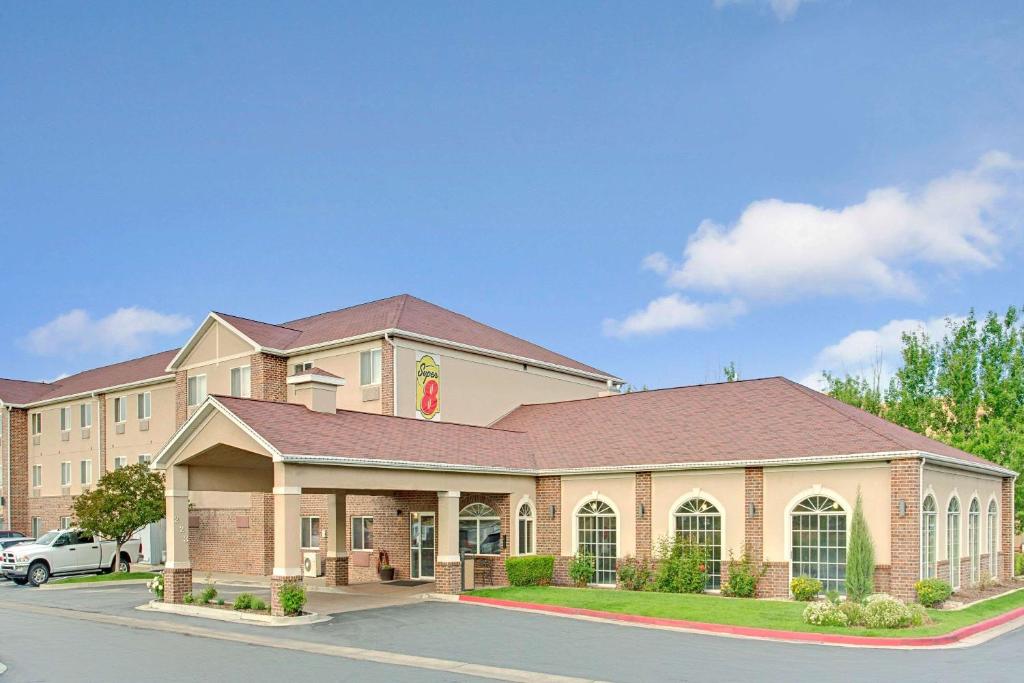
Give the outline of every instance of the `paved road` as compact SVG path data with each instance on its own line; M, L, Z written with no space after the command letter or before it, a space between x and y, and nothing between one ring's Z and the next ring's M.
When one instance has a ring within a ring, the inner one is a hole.
M236 634L249 634L318 643L358 647L538 672L615 681L790 681L796 679L836 681L1020 681L1024 658L1024 628L974 648L922 651L867 650L796 644L784 644L677 633L446 603L428 603L342 614L329 623L278 630L136 611L134 607L148 598L143 586L70 591L43 591L0 584L0 660L11 668L2 680L66 681L71 669L56 660L88 659L97 649L131 662L152 662L147 671L174 665L209 679L259 681L294 675L296 671L328 673L328 680L366 680L371 675L391 680L465 680L455 674L363 662L291 651L77 621L68 617L19 613L19 605L59 607L69 610L201 627ZM99 667L78 673L77 680L110 680Z

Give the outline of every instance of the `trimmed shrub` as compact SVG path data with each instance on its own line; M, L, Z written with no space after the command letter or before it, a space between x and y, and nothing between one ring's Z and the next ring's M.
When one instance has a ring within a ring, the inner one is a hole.
M848 625L853 626L858 626L863 625L864 613L864 609L861 604L848 600L838 604L838 608L846 615L848 621Z
M286 583L281 586L278 592L278 597L285 615L291 616L300 615L307 600L307 596L305 588L301 584L293 583Z
M586 587L593 579L596 567L594 558L585 552L579 552L571 558L568 568L568 574L574 585L579 588Z
M1014 557L1014 574L1018 576L1024 576L1024 553L1016 553Z
M268 611L268 606L261 598L253 596L251 604L251 609L255 611Z
M847 614L842 611L839 606L828 601L819 601L808 604L803 613L803 619L805 623L822 626L845 626L849 625L849 620Z
M952 592L951 586L945 581L935 578L919 580L915 585L915 591L917 596L918 602L926 607L934 607L942 603L949 598Z
M758 583L765 571L763 567L759 569L756 564L751 558L746 548L738 560L734 559L731 549L729 552L728 579L722 583L721 590L722 595L733 597L751 598L755 596Z
M234 610L247 610L252 608L253 601L255 596L250 593L240 593L235 599L232 606Z
M208 604L214 600L218 596L218 591L211 585L207 585L200 593L196 601L200 604Z
M550 585L553 576L554 556L518 556L516 557L508 557L505 562L507 575L510 585L515 586Z
M910 609L901 601L888 595L880 594L869 597L864 609L863 621L865 626L869 628L881 628L888 629L903 628L911 625L914 616Z
M874 592L873 576L875 564L873 544L868 526L864 517L861 494L858 487L857 496L851 524L847 557L845 586L848 599L858 603L862 601Z
M658 543L658 563L654 589L660 592L683 593L703 593L707 578L707 551L701 546L680 534L673 539L663 538Z
M926 610L922 605L916 603L912 603L907 605L908 610L910 611L911 617L910 625L915 627L931 623L932 621Z
M618 566L617 570L619 585L624 589L634 591L643 591L648 589L653 574L653 570L650 562L644 559L631 556L627 556Z
M809 601L814 599L822 590L822 583L818 580L810 577L801 576L791 579L790 589L795 600L802 601Z
M194 604L195 600L194 595L190 592L183 595L183 604Z

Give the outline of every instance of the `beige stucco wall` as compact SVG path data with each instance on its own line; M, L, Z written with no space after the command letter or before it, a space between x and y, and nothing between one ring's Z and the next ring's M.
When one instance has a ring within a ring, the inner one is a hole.
M179 361L179 369L190 369L195 366L213 363L233 357L252 355L255 351L253 346L240 337L233 331L215 321L203 335L189 353Z
M62 490L64 494L79 495L83 489L80 476L80 462L87 459L92 462L92 485L100 477L100 464L98 456L99 419L100 411L97 399L84 398L60 402L29 410L29 465L28 480L30 496L58 496L63 494L60 484L60 467L62 462L71 461L71 486ZM92 404L92 426L84 438L80 417L80 406L84 403ZM62 407L71 408L71 428L67 434L69 440L63 441L59 414ZM41 414L42 431L38 438L39 444L35 445L31 430L32 414ZM32 489L32 468L36 465L42 465L42 488Z
M969 557L968 536L968 516L970 503L974 496L978 498L981 512L980 525L980 554L987 554L988 522L987 512L990 499L995 499L1001 516L1001 478L957 470L952 470L929 464L925 466L922 476L922 502L927 494L934 495L937 511L937 561L949 560L946 540L947 528L947 511L949 503L954 495L958 496L960 501L960 549L962 558ZM962 583L967 584L967 577L961 577ZM997 545L999 542L999 529L997 523Z
M635 474L626 474L578 476L567 476L562 478L560 514L561 518L562 555L571 555L576 552L575 513L582 504L598 498L611 505L618 513L618 543L617 556L636 555L636 513Z
M849 527L859 485L861 491L865 516L874 541L876 564L890 564L890 469L887 462L877 463L795 467L769 468L764 469L764 549L766 561L775 562L789 561L790 533L788 508L809 495L824 495L836 498L846 508Z
M551 402L593 397L606 390L606 383L534 367L479 355L435 347L403 339L396 339L396 407L398 416L415 417L416 376L415 366L417 350L441 356L441 417L442 421L478 425L489 425L521 404Z
M653 473L652 477L651 520L652 543L655 550L659 539L669 536L675 529L674 512L684 500L696 497L704 498L717 505L723 520L723 559L727 559L730 548L737 557L743 552L744 538L744 471L739 468L698 472Z
M367 385L368 393L374 393L379 397L371 400L363 400L365 388L360 385L361 378L360 357L362 350L382 349L383 339L369 341L328 350L294 356L288 359L288 373L293 375L292 368L299 363L312 362L315 366L345 379L346 385L337 388L337 408L341 409L380 414L382 409L382 403L380 399L379 385ZM295 403L294 386L288 386L288 400ZM373 392L374 387L379 390Z
M106 400L107 469L113 469L116 457L125 457L127 464L138 464L140 455L149 455L152 461L175 431L175 385L173 379L161 383L119 393L108 394ZM137 406L138 394L149 391L151 395L151 418L147 421L138 420ZM124 398L126 402L126 417L123 434L118 434L114 411L114 399L118 397ZM143 429L143 422L148 422L148 429Z

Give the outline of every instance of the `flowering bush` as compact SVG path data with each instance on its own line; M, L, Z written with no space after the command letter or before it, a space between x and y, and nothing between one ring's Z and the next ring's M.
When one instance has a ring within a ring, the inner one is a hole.
M950 585L941 579L933 578L918 581L915 585L915 589L917 596L919 602L926 607L933 607L940 604L950 597L952 591Z
M864 608L863 617L864 625L870 628L883 628L890 629L907 627L914 622L914 613L902 601L884 594L877 594L869 597Z
M799 576L792 579L790 587L794 598L799 601L809 601L814 599L822 590L822 582L811 577Z
M862 605L851 600L847 600L842 602L838 603L838 607L846 616L848 620L848 625L853 626L858 626L863 625L864 609Z
M828 601L819 601L808 604L803 613L803 619L805 623L823 626L845 626L849 625L849 619L846 613L837 605Z
M659 540L657 550L658 561L655 582L655 590L660 592L683 593L703 593L707 578L707 556L706 549L689 536L678 534L673 538L664 537Z
M158 600L163 600L164 596L164 579L162 574L158 574L147 583L148 590L155 595Z

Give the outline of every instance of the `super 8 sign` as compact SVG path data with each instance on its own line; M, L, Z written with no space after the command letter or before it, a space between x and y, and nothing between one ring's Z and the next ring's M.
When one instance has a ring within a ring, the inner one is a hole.
M432 354L420 353L417 358L416 367L417 386L416 401L417 416L423 419L430 420L440 419L440 390L441 386L440 359Z

